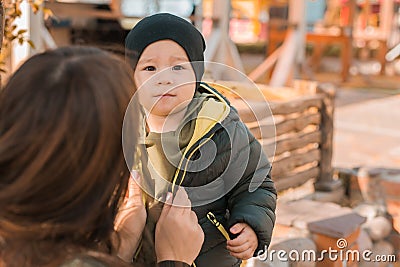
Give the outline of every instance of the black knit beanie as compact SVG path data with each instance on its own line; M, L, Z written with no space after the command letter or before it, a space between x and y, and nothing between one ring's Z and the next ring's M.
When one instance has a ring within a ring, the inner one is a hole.
M198 83L201 79L204 73L204 58L205 42L202 35L191 23L180 17L167 13L159 13L144 18L134 26L125 39L125 50L126 57L131 67L135 69L138 61L142 53L147 46L157 41L164 40L171 40L177 43L185 50L190 62L199 62L192 65Z

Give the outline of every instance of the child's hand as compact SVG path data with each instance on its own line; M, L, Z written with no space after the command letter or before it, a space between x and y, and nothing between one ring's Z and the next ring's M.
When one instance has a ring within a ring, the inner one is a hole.
M258 245L258 240L256 235L254 231L248 224L244 223L237 223L229 229L232 234L239 235L235 239L227 241L227 248L230 252L231 255L239 259L246 260L252 257Z

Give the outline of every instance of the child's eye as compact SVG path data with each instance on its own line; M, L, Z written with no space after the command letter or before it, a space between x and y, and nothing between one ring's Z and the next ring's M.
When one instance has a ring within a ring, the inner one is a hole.
M143 70L148 71L154 71L157 69L153 66L147 66L143 68Z
M183 70L184 68L184 67L180 65L175 65L177 66L173 66L172 69L173 70Z

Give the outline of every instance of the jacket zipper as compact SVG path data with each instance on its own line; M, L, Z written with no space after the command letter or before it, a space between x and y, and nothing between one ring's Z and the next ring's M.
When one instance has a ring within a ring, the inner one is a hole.
M211 212L208 212L207 215L208 220L214 225L217 227L217 228L227 240L231 240L229 235L228 233L222 224L217 220L215 215Z
M186 170L189 162L191 158L197 150L198 150L205 144L209 141L211 140L214 135L214 133L208 137L192 151L190 153L188 157L184 169L183 167L183 171L181 179L179 185L181 185L184 179L186 174ZM176 184L183 162L184 159L186 154L185 153L182 157L174 176L172 183L173 187L172 188L172 192L174 192L174 188Z

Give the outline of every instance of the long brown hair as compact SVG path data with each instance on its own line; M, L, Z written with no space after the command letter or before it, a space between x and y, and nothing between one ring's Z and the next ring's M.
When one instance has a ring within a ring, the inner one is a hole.
M121 142L123 118L131 97L135 92L133 80L126 64L100 49L87 47L65 47L33 56L16 71L0 94L0 240L0 257L6 266L54 266L50 263L56 258L63 258L76 249L96 249L100 247L110 248L110 236L117 210L125 194L129 177L129 171L124 160Z

